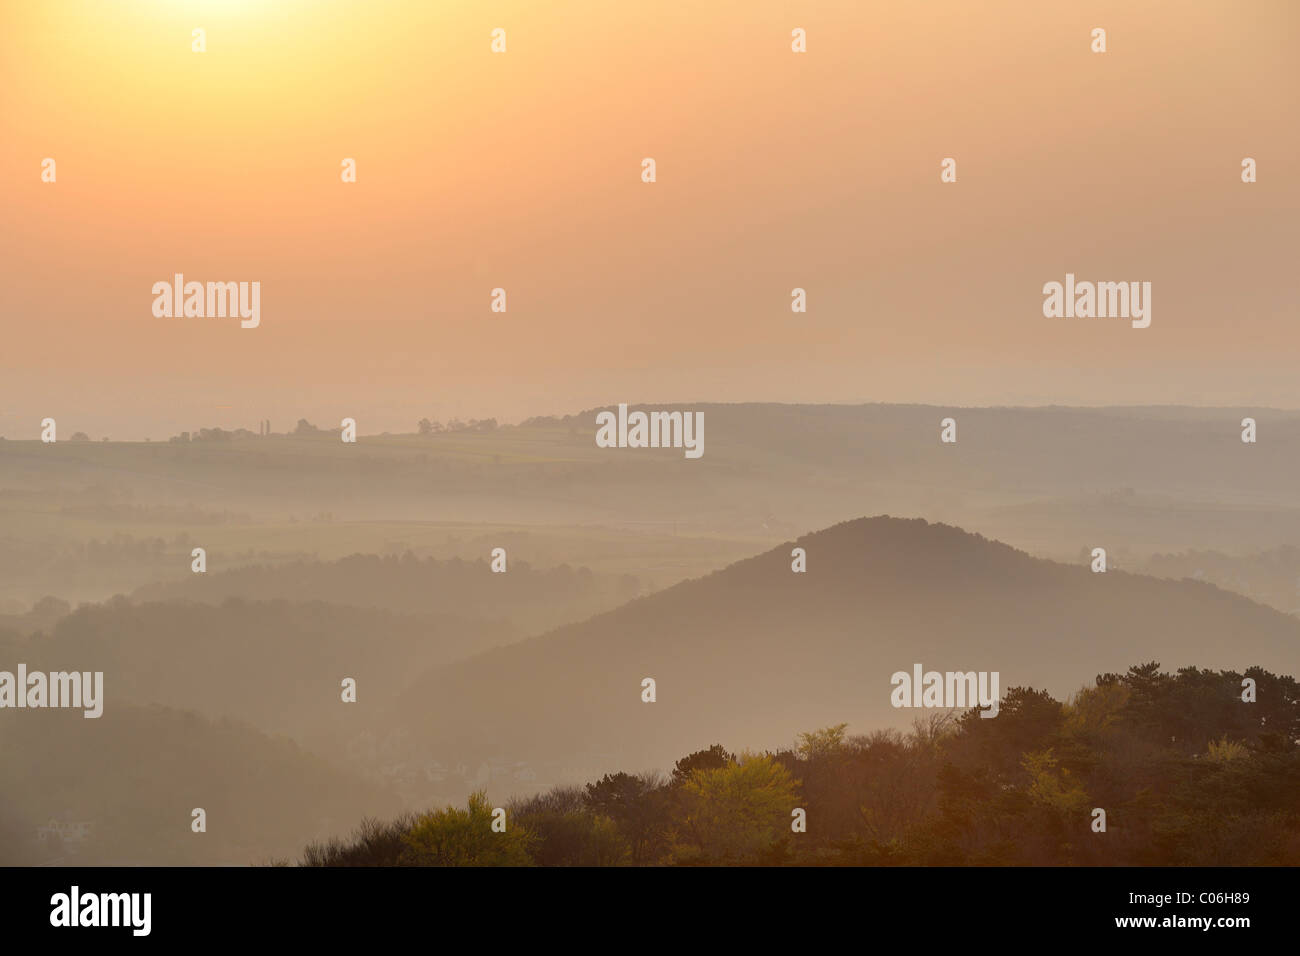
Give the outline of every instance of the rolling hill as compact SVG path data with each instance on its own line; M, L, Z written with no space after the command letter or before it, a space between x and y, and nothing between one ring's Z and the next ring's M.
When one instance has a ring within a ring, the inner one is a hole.
M892 708L890 677L919 663L930 671L999 671L1001 690L1025 684L1066 696L1102 673L1154 658L1170 669L1186 665L1242 669L1254 665L1293 674L1300 665L1300 621L1204 583L1161 579L1046 561L955 527L880 516L843 523L576 624L430 671L401 696L390 719L408 730L421 754L475 761L489 756L581 771L666 767L676 758L722 739L733 746L770 746L793 732L848 720L852 733L908 724L924 711ZM807 550L807 573L791 573L791 547ZM641 702L642 679L657 681L657 702Z
M233 598L215 606L185 601L135 603L117 598L102 605L85 606L60 619L49 633L0 635L0 668L12 669L20 660L34 670L104 671L105 713L124 703L182 708L213 718L231 718L251 724L263 732L287 734L305 746L337 756L387 698L423 670L504 642L509 634L503 625L442 614L408 614L308 601L247 601ZM341 680L347 676L358 681L357 704L347 706L340 701Z
M60 861L85 865L247 865L295 855L303 842L348 829L362 814L395 812L399 805L391 794L308 753L287 739L267 736L246 725L230 721L210 721L190 711L118 703L108 705L99 720L86 720L76 711L17 711L0 724L0 793L0 866ZM37 828L52 820L90 824L84 844L62 847L38 840ZM193 833L191 812L196 807L206 811L207 832Z

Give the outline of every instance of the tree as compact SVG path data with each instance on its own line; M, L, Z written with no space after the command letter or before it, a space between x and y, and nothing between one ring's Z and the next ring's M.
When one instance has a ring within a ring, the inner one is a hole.
M683 822L685 834L704 861L722 863L756 862L768 855L782 842L793 811L798 805L798 781L771 756L746 754L722 768L697 770L682 786L686 802Z
M1029 777L1028 794L1033 801L1047 809L1067 818L1079 817L1087 808L1089 798L1068 768L1057 767L1059 763L1052 749L1025 753L1021 763Z
M798 735L797 753L806 760L834 756L844 749L847 723L842 723Z
M609 817L593 813L585 808L582 787L559 787L525 799L511 801L509 817L528 829L537 839L530 851L534 860L540 866L614 866L626 862L630 855L629 846L618 830L617 824Z
M694 771L701 770L722 768L735 761L735 757L727 751L719 744L715 744L706 750L697 751L677 761L672 772L672 784L678 786L686 781Z
M405 846L401 859L407 865L428 866L531 866L529 850L535 838L527 829L519 825L507 826L506 832L493 832L493 811L483 790L470 795L465 811L452 807L423 814L403 839Z
M584 799L586 806L597 814L607 816L615 822L631 847L633 864L645 862L649 856L651 846L664 828L667 818L667 803L657 779L647 775L633 775L622 772L615 774L607 774L597 783L587 784Z
M419 819L413 814L404 814L387 824L374 818L364 818L356 831L346 840L335 838L320 843L314 842L306 847L300 864L305 867L371 867L400 865L405 848L404 838Z

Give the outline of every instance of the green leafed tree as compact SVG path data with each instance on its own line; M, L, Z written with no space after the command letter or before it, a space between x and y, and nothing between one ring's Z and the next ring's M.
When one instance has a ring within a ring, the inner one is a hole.
M507 825L505 832L493 832L493 811L483 790L470 795L466 809L451 807L427 813L420 817L403 839L405 846L401 860L405 865L427 866L529 866L532 862L529 851L534 836L524 827Z
M798 735L797 754L806 759L825 758L839 754L845 748L845 733L848 723L842 723Z
M770 755L746 755L722 768L696 770L682 786L685 805L681 836L694 852L676 854L683 861L697 856L702 862L717 863L761 862L771 857L789 830L792 811L799 805L798 782L789 771Z

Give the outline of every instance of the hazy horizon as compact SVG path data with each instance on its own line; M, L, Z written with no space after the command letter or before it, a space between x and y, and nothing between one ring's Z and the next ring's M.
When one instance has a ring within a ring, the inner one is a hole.
M151 2L120 7L57 0L6 6L0 17L1 327L0 434L23 438L47 415L94 434L137 439L201 427L354 417L364 433L407 430L421 417L522 419L633 400L1039 405L1172 404L1300 407L1292 252L1300 243L1300 128L1276 118L1300 114L1300 70L1291 50L1300 8L1286 1L1253 3L1246 17L1217 2L1133 5L1111 0L1076 11L1020 0L974 6L953 0L878 8L843 0L793 7L771 2L648 8L574 0L551 4L280 3ZM1069 273L1088 280L1152 282L1152 323L1044 317L1042 286ZM261 324L152 316L152 284L179 273L194 281L260 281ZM490 31L508 26L508 53L490 53ZM791 54L791 26L807 29L808 54ZM1109 30L1106 54L1089 50L1093 26ZM342 158L357 160L357 182L339 182ZM1258 182L1241 182L1242 157L1258 161ZM190 52L190 30L207 30L207 52ZM940 182L940 160L957 160L957 182ZM490 312L491 290L507 290L508 311ZM807 313L790 312L793 288L806 289ZM42 158L57 160L57 182L41 182ZM659 164L654 184L639 179L645 156Z
M1134 412L1160 410L1199 413L1226 412L1300 414L1300 408L1251 404L1117 403L1078 404L1059 402L1012 404L850 401L822 402L738 400L734 401L636 400L617 399L612 402L572 409L534 411L513 419L477 413L460 402L444 407L442 415L422 409L414 420L398 422L394 412L394 426L385 428L368 420L357 422L358 437L418 434L418 419L427 418L442 424L455 420L462 421L496 419L498 426L516 427L533 418L563 419L592 415L591 430L595 434L594 412L616 408L620 402L631 408L693 408L754 406L854 408L873 407L896 408L925 408L940 411L1038 411L1055 410ZM269 415L254 420L234 420L231 415L219 412L193 423L177 419L176 427L152 433L134 434L104 428L103 433L90 426L88 438L92 441L128 442L163 441L185 432L197 435L198 428L221 429L231 432L241 429L258 432L262 418L269 420L272 434L283 435L292 433L301 419L323 431L338 431L340 423L326 416L289 411L281 420ZM72 434L88 431L85 423L102 420L93 414L63 419L59 423L60 440L67 440ZM0 430L0 439L19 441L40 441L40 420L21 431L16 430L11 434Z

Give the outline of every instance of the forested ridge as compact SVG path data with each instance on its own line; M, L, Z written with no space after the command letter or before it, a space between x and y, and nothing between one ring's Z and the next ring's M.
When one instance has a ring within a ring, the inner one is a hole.
M842 724L800 734L794 748L734 755L719 745L684 756L669 775L613 773L583 787L560 787L504 806L504 829L493 830L494 808L484 792L473 795L464 809L451 807L389 821L365 820L351 838L308 845L300 862L310 866L444 865L1168 865L1292 865L1300 863L1300 688L1294 678L1252 668L1243 673L1185 668L1170 674L1152 662L1102 676L1065 702L1032 688L1010 688L995 719L980 718L979 711L930 711L907 733L891 730L850 737ZM796 833L801 809L807 829Z

